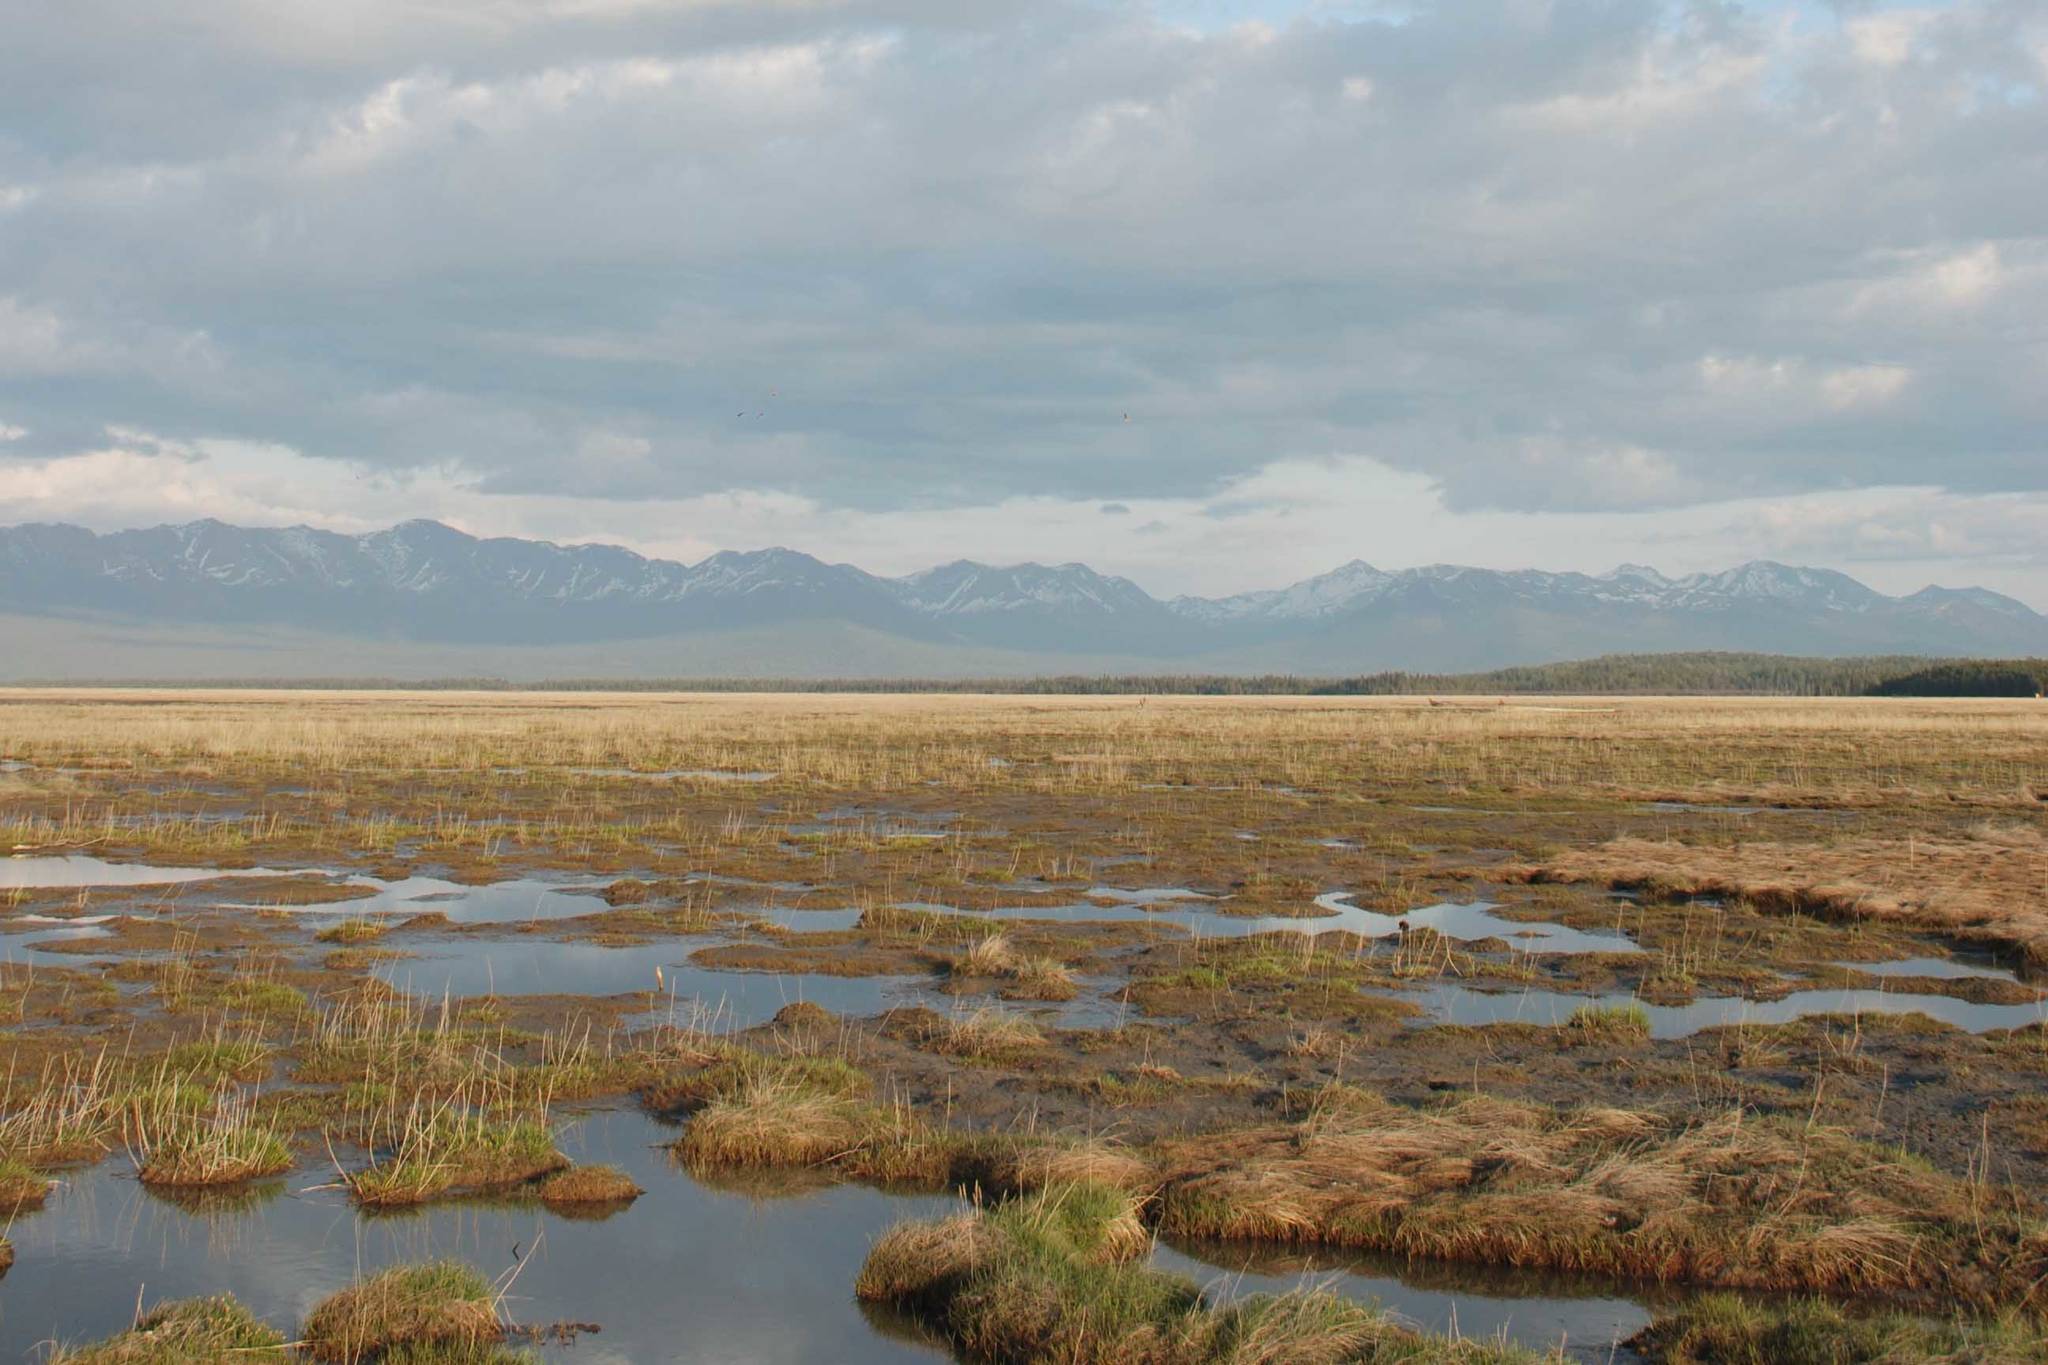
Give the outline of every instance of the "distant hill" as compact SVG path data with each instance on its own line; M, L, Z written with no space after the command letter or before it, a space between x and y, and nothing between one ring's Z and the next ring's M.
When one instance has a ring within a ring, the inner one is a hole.
M1077 564L993 566L963 561L892 579L786 549L718 553L695 565L646 558L619 547L476 538L427 520L355 537L305 528L251 529L207 521L101 535L70 525L0 527L0 679L235 676L772 677L1017 676L1086 673L1351 676L1389 670L1455 673L1627 652L1722 651L1819 656L2013 657L2048 653L2048 619L2016 600L1979 588L1927 588L1903 598L1884 595L1839 572L1758 561L1719 573L1672 577L1632 564L1601 575L1438 566L1386 572L1359 561L1285 588L1218 598L1155 599L1133 583Z

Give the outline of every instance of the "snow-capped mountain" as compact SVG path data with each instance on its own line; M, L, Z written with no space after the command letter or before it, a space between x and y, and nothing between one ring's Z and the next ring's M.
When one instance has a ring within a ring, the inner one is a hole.
M1032 563L1000 567L957 561L889 582L899 601L966 640L1008 648L1065 651L1093 648L1170 648L1185 632L1166 607L1126 578L1103 575L1077 562L1050 567Z
M1363 561L1355 560L1335 570L1280 589L1263 590L1217 599L1181 596L1169 601L1168 608L1187 619L1212 623L1239 622L1254 620L1313 620L1336 615L1379 594L1395 579Z
M2018 601L1981 588L1927 588L1904 598L1884 595L1839 572L1758 561L1719 572L1670 577L1638 564L1595 575L1437 565L1389 572L1358 561L1287 587L1216 598L1155 599L1134 583L1078 564L991 566L962 560L892 580L787 549L718 553L694 565L648 558L618 547L476 537L424 520L354 537L302 527L259 530L203 521L102 535L64 524L0 528L0 676L36 676L37 619L239 630L259 641L280 632L442 646L568 646L601 642L674 640L675 673L691 672L695 641L736 631L773 634L779 660L815 660L804 672L831 673L836 663L824 632L857 630L886 657L890 639L917 646L921 668L942 667L948 651L998 651L1014 670L1055 671L1095 660L1106 666L1242 671L1477 668L1620 651L1715 648L1827 654L1896 653L2011 655L2048 652L2048 620Z
M1330 619L1393 599L1480 600L1635 605L1665 610L1723 610L1763 602L1791 602L1822 611L1869 611L1906 599L1890 599L1838 572L1756 561L1719 573L1670 578L1647 566L1625 565L1602 575L1532 571L1498 571L1451 565L1435 565L1394 572L1381 571L1359 560L1287 587L1215 599L1179 597L1167 606L1187 619L1208 622L1296 622ZM1975 599L1996 599L2031 615L2025 605L1981 589L1969 589ZM1950 591L1931 588L1916 596Z

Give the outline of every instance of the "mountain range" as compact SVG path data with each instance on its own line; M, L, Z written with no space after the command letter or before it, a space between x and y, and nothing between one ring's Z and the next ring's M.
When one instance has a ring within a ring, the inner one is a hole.
M500 674L507 676L978 675L1117 670L1342 672L1476 669L1627 651L1718 649L1825 654L2021 655L2048 652L2048 617L1988 589L1929 587L1904 597L1886 596L1839 572L1757 561L1722 572L1671 577L1637 564L1596 575L1438 566L1388 571L1357 561L1287 587L1218 598L1154 598L1133 582L1079 564L990 566L963 560L891 579L787 549L719 553L690 566L613 547L472 536L428 520L356 536L305 528L242 528L211 520L104 534L57 523L0 529L0 678Z

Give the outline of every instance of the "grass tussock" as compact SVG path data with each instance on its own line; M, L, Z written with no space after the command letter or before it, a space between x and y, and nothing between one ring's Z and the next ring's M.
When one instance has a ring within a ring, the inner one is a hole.
M993 1155L987 1180L993 1187L1014 1192L1036 1191L1051 1186L1087 1183L1130 1193L1149 1193L1156 1183L1151 1164L1140 1154L1104 1138L1081 1138L1015 1144Z
M827 1168L844 1177L891 1184L939 1185L951 1179L963 1145L961 1141L926 1125L900 1104L880 1105L810 1081L800 1069L752 1073L709 1099L695 1114L672 1150L678 1161L700 1172L753 1169Z
M546 1205L555 1206L622 1205L639 1197L645 1191L621 1170L609 1165L574 1166L544 1178L537 1187L538 1196Z
M546 1124L536 1119L501 1116L455 1103L428 1104L416 1102L398 1129L394 1143L368 1168L342 1174L356 1201L367 1207L394 1207L418 1204L446 1196L511 1189L564 1169L569 1163L557 1148Z
M2039 1303L2048 1266L2048 1234L2015 1209L1984 1200L1982 1188L1823 1126L1764 1119L1736 1110L1710 1121L1675 1126L1653 1113L1611 1109L1566 1110L1476 1096L1428 1111L1407 1108L1358 1090L1331 1090L1296 1124L1161 1144L1160 1227L1186 1236L1354 1247L1438 1260L1482 1262L1738 1288L1906 1296L1982 1305Z
M1628 1041L1648 1039L1652 1023L1647 1009L1639 1003L1632 1001L1618 1004L1584 1005L1574 1010L1564 1024L1567 1038L1585 1041Z
M985 1009L948 1017L934 1031L931 1038L933 1048L944 1055L959 1058L999 1058L1042 1047L1047 1040L1039 1027L1027 1018L998 1009Z
M387 1269L321 1301L306 1320L301 1335L304 1351L312 1360L346 1365L407 1360L466 1361L491 1358L505 1334L498 1312L498 1293L476 1270L460 1263L445 1261Z
M383 921L366 918L350 918L322 929L314 935L318 942L350 945L371 942L383 937L390 927Z
M1729 1293L1703 1295L1657 1320L1628 1344L1656 1365L1903 1365L1906 1361L1948 1365L2022 1365L2048 1359L2048 1338L2039 1321L2015 1314L1987 1319L1940 1320L1894 1312L1856 1314L1817 1298L1759 1306Z
M1021 953L1005 933L993 933L976 941L950 965L952 974L960 978L997 980L1001 983L1000 992L1005 998L1054 1001L1071 1000L1079 991L1071 969L1051 955Z
M728 1097L760 1084L774 1083L798 1090L850 1100L864 1099L872 1090L872 1081L865 1072L836 1056L774 1055L714 1042L714 1051L695 1067L673 1071L642 1091L643 1105L665 1115L693 1110L711 1101Z
M995 933L978 940L952 965L954 975L969 977L999 977L1007 974L1015 961L1015 955L1009 938L1001 933Z
M131 1107L127 1141L140 1179L146 1185L182 1188L230 1185L289 1170L294 1161L291 1149L273 1125L260 1115L252 1091L223 1091L207 1106L196 1111L183 1102L180 1088L157 1088Z
M138 1319L131 1329L98 1343L81 1347L57 1347L47 1358L47 1365L218 1365L222 1361L284 1362L293 1358L283 1335L258 1319L232 1297L220 1296L160 1304Z
M1008 982L1001 991L1005 998L1050 1001L1062 1001L1074 998L1079 990L1073 971L1058 959L1049 955L1025 955L1016 959L1008 975Z
M936 1222L901 1224L876 1241L855 1284L858 1297L911 1313L944 1335L964 1359L1046 1365L1335 1365L1401 1361L1470 1364L1537 1360L1514 1349L1418 1336L1378 1312L1325 1292L1253 1297L1220 1309L1208 1304L1192 1281L1145 1267L1140 1259L1148 1243L1141 1230L1133 1241L1131 1200L1118 1190L1084 1184L1050 1188L991 1210L977 1210Z
M51 1179L21 1162L7 1158L0 1158L0 1215L11 1215L41 1208L52 1185Z
M18 1089L10 1085L6 1112L0 1115L0 1158L35 1166L51 1166L93 1160L104 1154L118 1132L124 1084L112 1059L104 1051L89 1057L68 1054L48 1062L34 1082Z
M716 1096L693 1118L676 1151L688 1162L715 1166L816 1166L843 1159L869 1141L878 1111L863 1102L789 1077L762 1076L747 1079L730 1092Z

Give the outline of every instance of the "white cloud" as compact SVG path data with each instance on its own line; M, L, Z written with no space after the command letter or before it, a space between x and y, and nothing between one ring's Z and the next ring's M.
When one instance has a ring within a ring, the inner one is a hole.
M1942 301L1956 307L1971 307L1982 303L1993 295L1999 284L2001 273L1999 253L1996 244L1987 242L1934 263L1927 275L1934 294Z
M0 371L11 370L19 374L48 375L70 372L84 367L96 360L95 349L79 339L54 310L0 294Z
M973 552L962 526L1017 555L1072 556L1113 527L1128 565L1192 582L1229 526L1230 572L1276 579L1363 551L1311 506L1269 524L1239 506L1296 462L1371 455L1317 495L1359 517L1391 501L1443 539L1531 564L1579 549L1556 526L1719 528L1699 558L1724 563L1771 537L1694 509L1938 483L1959 499L2042 493L2048 197L2036 164L2048 137L2040 16L2001 0L1912 9L1852 7L1841 23L1764 7L1492 1L1423 7L942 4L935 0L568 0L466 5L286 0L77 0L20 15L0 53L0 409L19 430L5 467L75 455L110 479L105 423L139 425L205 454L154 491L106 485L117 506L323 515L323 500L259 483L272 462L360 523L435 513L537 534L631 536L645 506L714 518L733 543L837 541L922 560L915 535ZM1949 506L1924 544L2003 543Z
M1923 17L1915 12L1896 10L1853 17L1843 24L1857 59L1882 67L1897 67L1911 57L1916 35L1923 23Z
M1904 365L1876 363L1829 367L1804 358L1780 357L1770 359L1708 355L1698 363L1701 386L1717 400L1745 406L1754 412L1792 414L1882 408L1900 397L1914 378L1912 369Z
M1840 409L1881 407L1898 398L1912 379L1912 371L1906 367L1894 365L1864 365L1828 371L1821 379L1821 388L1830 406Z

